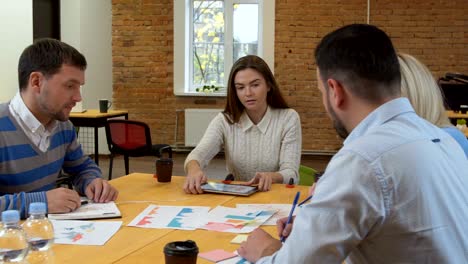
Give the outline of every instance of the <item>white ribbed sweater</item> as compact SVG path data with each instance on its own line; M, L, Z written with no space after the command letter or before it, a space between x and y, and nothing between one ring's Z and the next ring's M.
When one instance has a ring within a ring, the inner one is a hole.
M279 172L283 177L283 183L288 183L290 178L293 178L296 184L298 181L298 172L301 156L301 126L299 116L295 110L291 109L276 109L268 107L266 114L256 126L244 111L238 123L233 124L229 124L222 113L218 114L211 122L201 140L194 150L189 154L185 161L184 167L186 168L187 163L192 160L196 160L200 165L203 170L206 167L211 159L224 147L227 168L228 172L233 174L236 180L247 181L254 177L256 172Z

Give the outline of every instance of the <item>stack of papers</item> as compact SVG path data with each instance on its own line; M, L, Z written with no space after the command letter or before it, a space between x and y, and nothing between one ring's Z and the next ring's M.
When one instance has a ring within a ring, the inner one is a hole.
M150 205L127 225L130 226L148 228L164 228L188 230L194 230L200 226L205 218L210 208L209 207L193 206L166 206Z
M219 206L209 211L210 207L192 206L168 206L150 205L127 225L130 226L145 228L164 228L188 230L194 230L198 228L222 232L241 233L249 233L261 225L276 213L276 209L264 210L253 207L251 208L234 208Z
M292 206L291 204L237 204L237 208L252 208L255 210L273 210L277 212L262 225L276 225L277 220L283 218L288 217L289 214ZM302 208L298 206L293 214L295 216L301 209Z
M272 216L277 211L273 210L259 210L256 208L233 208L218 206L210 211L208 215L207 219L204 224L199 228L203 229L210 230L222 232L241 233L249 233L260 226Z

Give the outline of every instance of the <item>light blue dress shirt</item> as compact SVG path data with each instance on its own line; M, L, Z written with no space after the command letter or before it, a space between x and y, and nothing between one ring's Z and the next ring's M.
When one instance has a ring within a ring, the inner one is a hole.
M442 129L447 133L451 135L457 142L461 147L465 153L465 154L468 158L468 141L466 137L460 130L453 126L448 126L450 127L443 127Z
M356 127L345 141L342 149L334 156L317 185L313 199L300 211L295 219L292 232L280 250L273 255L261 259L256 263L341 263L346 259L347 263L468 263L468 162L462 150L449 134L417 116L406 98L399 98L386 103L371 113Z

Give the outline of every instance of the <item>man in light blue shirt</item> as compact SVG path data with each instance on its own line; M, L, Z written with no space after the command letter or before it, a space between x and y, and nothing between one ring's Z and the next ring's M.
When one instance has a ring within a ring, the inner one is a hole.
M354 24L339 29L325 36L316 48L317 74L318 83L324 105L339 135L345 139L343 147L333 158L318 183L312 201L299 212L292 225L284 227L285 219L280 220L278 224L279 234L287 237L284 245L261 229L255 230L238 250L239 254L250 261L258 263L341 263L346 259L347 263L468 263L468 164L464 152L450 135L416 115L408 100L400 97L400 72L396 53L388 36L375 26Z

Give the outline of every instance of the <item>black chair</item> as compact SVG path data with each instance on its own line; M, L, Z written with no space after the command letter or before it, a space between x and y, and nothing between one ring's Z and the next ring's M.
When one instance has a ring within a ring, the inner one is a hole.
M160 157L165 153L167 153L169 158L172 158L172 148L167 144L152 144L150 129L146 123L132 120L112 119L113 120L108 120L105 126L107 141L110 153L109 174L109 181L112 177L113 159L116 154L124 155L125 169L126 174L129 174L129 157L153 156Z

